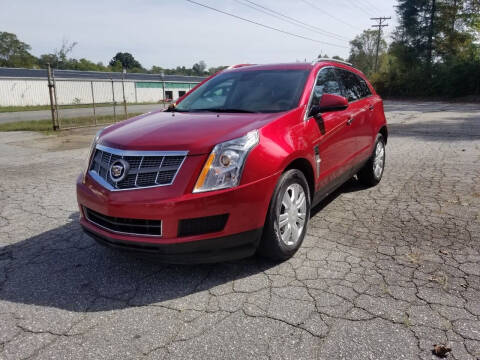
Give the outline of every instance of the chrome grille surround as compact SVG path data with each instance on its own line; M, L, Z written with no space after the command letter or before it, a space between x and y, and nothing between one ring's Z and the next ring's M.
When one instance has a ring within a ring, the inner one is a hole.
M96 181L104 187L111 191L132 190L171 185L174 181L189 151L142 151L124 150L116 149L97 144L95 148L90 161L88 174ZM110 175L110 167L113 162L121 158L129 164L129 169L124 178L120 181L114 181Z

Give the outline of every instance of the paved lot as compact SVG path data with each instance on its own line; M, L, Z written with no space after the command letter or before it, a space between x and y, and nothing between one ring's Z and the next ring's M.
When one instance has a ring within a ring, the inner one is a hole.
M0 124L5 123L21 121L42 120L51 120L51 110L35 110L37 111L32 111L10 112L0 113ZM59 115L60 119L93 116L93 108L74 108L72 109L59 109ZM128 105L127 109L128 113L133 113L148 112L154 110L163 108L163 104L145 104L143 105ZM96 108L96 116L113 115L113 106L105 107L107 106L101 106ZM123 103L119 103L116 107L116 113L121 119L124 113Z
M386 172L382 184L372 189L364 189L353 180L315 210L304 246L294 258L280 265L257 258L215 265L189 266L168 266L119 254L98 246L80 231L73 183L82 165L86 150L82 142L74 142L71 151L54 145L57 140L30 133L0 133L0 358L117 359L143 358L230 359L431 359L434 343L451 346L450 359L480 359L480 105L452 105L437 103L398 103L387 104L390 127Z

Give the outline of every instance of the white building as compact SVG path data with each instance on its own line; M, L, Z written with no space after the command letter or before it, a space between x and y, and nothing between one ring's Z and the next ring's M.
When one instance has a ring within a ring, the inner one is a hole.
M201 77L172 75L165 75L163 79L160 75L139 73L127 73L124 77L122 73L63 70L55 70L54 74L58 105L82 104L101 103L123 102L123 95L128 103L153 103L162 101L164 92L166 100L173 100L183 95L205 78ZM47 70L43 69L0 68L0 106L23 106L50 105L47 74Z

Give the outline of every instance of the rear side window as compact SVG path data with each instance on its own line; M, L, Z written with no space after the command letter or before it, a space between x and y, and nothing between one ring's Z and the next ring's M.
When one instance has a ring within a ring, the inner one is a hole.
M370 96L371 92L369 88L364 79L357 75L349 71L341 69L338 69L339 76L342 81L344 89L344 95L348 100L350 102L354 101Z
M371 91L366 82L364 79L357 75L356 75L360 82L362 93L362 98L364 98L372 95Z

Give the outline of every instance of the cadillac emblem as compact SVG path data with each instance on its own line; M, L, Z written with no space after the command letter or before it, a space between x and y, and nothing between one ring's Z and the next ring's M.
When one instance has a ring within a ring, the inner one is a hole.
M113 162L112 163L109 170L110 177L114 182L118 182L124 179L127 174L129 169L129 165L125 160L121 159L118 159Z

